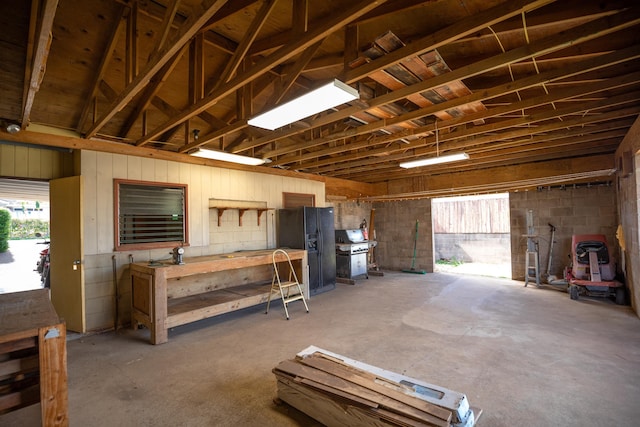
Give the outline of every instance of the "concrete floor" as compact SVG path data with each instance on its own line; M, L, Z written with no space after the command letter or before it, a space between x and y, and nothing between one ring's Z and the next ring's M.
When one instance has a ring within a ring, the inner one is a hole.
M274 406L275 381L271 368L312 344L366 363L465 393L472 404L484 410L478 426L636 426L640 417L640 321L628 306L618 306L607 300L590 299L570 300L567 294L550 289L524 288L520 281L435 273L424 275L385 271L385 276L361 280L355 285L339 284L336 290L313 297L309 302L311 313L306 314L301 303L291 303L291 321L286 321L279 303L265 316L262 306L180 327L170 332L168 344L150 346L147 331L127 329L68 341L70 426L313 426L318 424L289 406ZM26 413L0 416L0 425L26 425Z

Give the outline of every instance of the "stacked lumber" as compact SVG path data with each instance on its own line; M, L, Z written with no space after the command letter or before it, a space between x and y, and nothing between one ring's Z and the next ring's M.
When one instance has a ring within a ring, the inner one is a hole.
M368 365L353 361L314 347L311 351L299 353L294 359L282 361L272 370L276 377L278 398L328 426L430 426L450 426L453 422L460 421L455 412L432 403L423 398L406 381L396 381L371 369L367 369ZM463 425L472 426L474 422L471 416Z

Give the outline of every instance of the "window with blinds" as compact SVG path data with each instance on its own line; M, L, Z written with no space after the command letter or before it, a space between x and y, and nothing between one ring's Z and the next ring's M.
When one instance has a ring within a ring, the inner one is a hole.
M147 248L170 247L177 244L184 245L187 241L186 202L187 198L186 185L158 183L123 181L116 180L114 185L116 193L116 216L117 220L116 235L116 249L142 249Z

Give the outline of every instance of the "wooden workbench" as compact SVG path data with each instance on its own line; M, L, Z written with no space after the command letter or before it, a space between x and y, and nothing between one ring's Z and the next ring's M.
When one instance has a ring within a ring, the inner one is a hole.
M150 343L155 344L165 343L168 339L168 329L173 327L267 302L272 278L272 250L256 250L190 258L185 258L183 265L175 265L169 260L157 263L131 263L132 295L132 324L134 328L142 324L150 330ZM298 278L302 283L304 293L308 296L307 254L305 250L287 249Z
M40 402L41 408L41 425L46 426L68 426L67 358L66 353L66 328L57 315L50 301L48 288L28 291L0 294L0 377L1 381L0 392L0 414L19 409Z

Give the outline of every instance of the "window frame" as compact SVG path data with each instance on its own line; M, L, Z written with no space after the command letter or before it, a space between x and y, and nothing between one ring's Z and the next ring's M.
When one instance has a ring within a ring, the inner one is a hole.
M188 200L188 184L156 182L124 179L114 179L113 185L114 203L114 243L115 251L142 250L164 248L172 248L176 246L189 246ZM142 243L129 243L121 244L120 241L120 187L122 184L177 189L183 190L183 235L184 241L165 241Z

